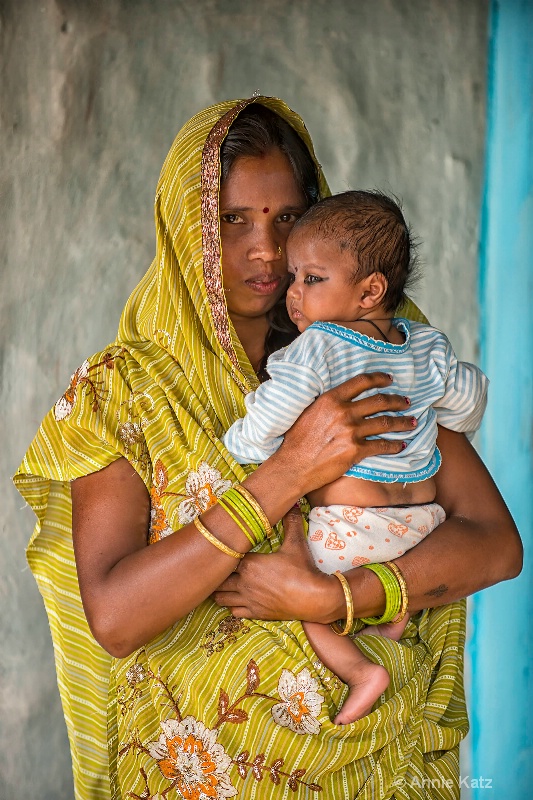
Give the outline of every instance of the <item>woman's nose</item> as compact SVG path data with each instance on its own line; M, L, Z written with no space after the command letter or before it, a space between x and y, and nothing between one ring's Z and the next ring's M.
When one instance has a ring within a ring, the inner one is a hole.
M269 226L257 226L252 233L253 237L249 249L249 258L252 260L259 259L267 263L284 259L283 244L276 232Z

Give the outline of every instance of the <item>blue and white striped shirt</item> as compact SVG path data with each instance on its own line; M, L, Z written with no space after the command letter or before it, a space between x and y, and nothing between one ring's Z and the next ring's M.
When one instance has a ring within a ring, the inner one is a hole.
M442 459L436 445L437 423L452 430L472 434L479 428L486 404L488 379L476 366L458 360L446 336L430 326L396 317L394 324L405 336L404 344L394 344L380 341L331 322L314 322L293 343L269 356L267 369L271 379L245 397L247 415L233 424L224 437L224 444L239 463L262 463L279 448L285 433L307 407L321 394L358 374L380 371L393 374L393 383L385 389L375 389L364 392L357 399L381 392L409 396L411 404L404 414L417 417L418 425L411 431L384 434L385 439L406 441L407 446L400 454L369 457L350 468L346 475L384 483L420 481L435 475Z

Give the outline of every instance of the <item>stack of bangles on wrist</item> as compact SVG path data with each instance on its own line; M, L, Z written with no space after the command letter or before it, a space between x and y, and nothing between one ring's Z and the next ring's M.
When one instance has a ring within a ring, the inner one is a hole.
M385 611L381 617L360 618L365 625L377 625L385 623L397 623L404 619L408 606L408 591L404 577L397 565L393 562L383 562L385 563L366 564L362 566L372 571L376 574L382 584L386 598ZM335 575L340 581L345 597L347 610L345 623L342 629L338 622L331 623L332 630L339 635L348 635L352 629L354 617L353 599L348 581L341 572L335 571Z
M265 513L253 495L242 485L235 485L218 498L218 503L229 515L245 535L253 547L261 543L264 539L272 536L273 530ZM199 532L213 545L226 554L238 559L243 558L245 554L240 553L230 548L210 533L197 516L193 522Z

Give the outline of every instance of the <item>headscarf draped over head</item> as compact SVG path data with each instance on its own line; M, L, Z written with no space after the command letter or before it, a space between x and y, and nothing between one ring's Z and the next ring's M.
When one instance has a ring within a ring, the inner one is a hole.
M358 723L340 728L329 722L341 702L343 687L315 658L299 621L276 623L236 619L209 600L130 657L116 662L96 644L87 626L80 599L72 547L70 481L102 469L121 456L127 459L145 482L151 498L150 543L155 544L208 509L231 484L244 479L251 468L239 466L221 443L222 434L245 412L244 397L258 382L228 317L222 283L219 223L220 147L231 124L249 103L261 103L280 115L298 132L316 162L321 197L329 192L302 119L277 98L257 97L212 106L192 118L180 131L163 166L155 198L156 257L124 307L116 342L78 367L65 393L45 418L16 475L16 486L39 518L28 548L28 559L46 604L52 632L58 677L71 746L77 799L181 797L186 798L271 797L273 792L294 790L295 796L356 797L424 797L424 788L413 790L413 779L458 779L457 745L467 729L461 678L464 637L464 603L420 614L401 644L376 636L365 646L369 656L389 667L392 682L380 707ZM278 525L275 537L259 546L264 553L279 546L282 529ZM418 321L426 320L411 302L400 313ZM163 588L154 585L154 605Z

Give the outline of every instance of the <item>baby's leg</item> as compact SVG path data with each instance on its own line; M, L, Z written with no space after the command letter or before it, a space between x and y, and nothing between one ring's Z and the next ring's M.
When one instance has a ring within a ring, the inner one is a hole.
M304 622L303 627L310 642L321 661L345 683L349 686L350 692L341 709L333 721L339 725L348 724L370 713L372 706L389 685L389 674L383 666L371 662L348 637L337 636L329 625L308 622Z

